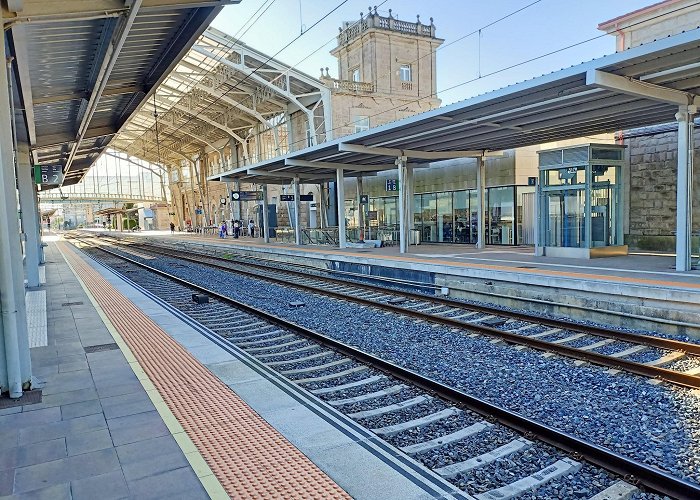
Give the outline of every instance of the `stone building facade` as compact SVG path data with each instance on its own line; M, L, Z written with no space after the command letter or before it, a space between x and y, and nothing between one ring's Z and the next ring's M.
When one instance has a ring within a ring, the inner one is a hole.
M625 242L632 248L647 250L675 251L676 210L677 144L677 125L675 121L662 125L618 133L618 141L628 146L629 164L623 177L625 197ZM692 0L666 0L602 23L597 28L616 37L617 51L625 50L641 44L700 27L700 4ZM700 231L700 202L695 201L692 215L694 235ZM700 161L699 135L696 121L694 162ZM695 175L693 190L696 201L700 193L700 177ZM698 240L696 235L692 248L698 248Z

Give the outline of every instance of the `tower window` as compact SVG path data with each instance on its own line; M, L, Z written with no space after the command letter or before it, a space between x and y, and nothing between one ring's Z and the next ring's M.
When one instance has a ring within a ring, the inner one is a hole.
M405 65L401 65L400 68L400 80L403 81L408 82L412 81L412 70L411 65L407 64Z
M360 72L359 68L354 68L356 69L353 69L351 74L351 78L353 82L359 82L361 81L360 76Z
M353 117L354 133L362 132L367 130L370 128L369 121L369 116L355 115Z

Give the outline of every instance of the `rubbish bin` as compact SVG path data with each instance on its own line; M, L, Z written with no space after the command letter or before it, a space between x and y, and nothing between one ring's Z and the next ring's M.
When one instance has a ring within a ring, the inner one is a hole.
M421 231L418 229L411 229L409 233L409 245L420 245L421 241Z

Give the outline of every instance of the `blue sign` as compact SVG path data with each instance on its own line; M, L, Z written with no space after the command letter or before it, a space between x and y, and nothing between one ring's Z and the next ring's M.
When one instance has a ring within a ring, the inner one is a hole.
M398 180L394 179L386 179L385 182L385 190L388 191L398 191L399 183L398 185Z

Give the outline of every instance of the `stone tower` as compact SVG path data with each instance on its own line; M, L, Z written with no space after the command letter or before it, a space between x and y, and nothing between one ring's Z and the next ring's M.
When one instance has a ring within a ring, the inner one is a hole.
M431 17L430 24L423 24L418 16L415 22L402 21L395 17L390 9L388 17L380 16L375 8L356 22L345 22L337 38L337 45L330 53L338 59L338 78L332 78L327 70L320 77L332 91L333 125L337 136L356 132L438 107L435 51L444 41L435 36L436 29Z

